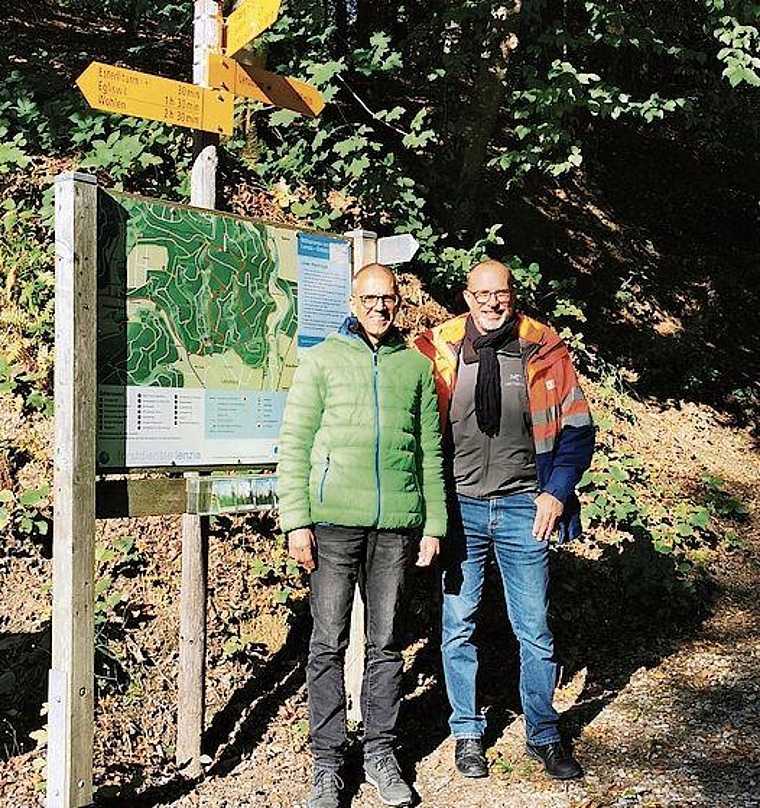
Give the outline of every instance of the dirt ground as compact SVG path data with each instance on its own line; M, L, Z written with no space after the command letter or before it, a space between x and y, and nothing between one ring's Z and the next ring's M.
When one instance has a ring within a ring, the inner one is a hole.
M760 580L760 457L751 436L724 423L714 411L699 405L657 409L634 404L636 427L628 436L633 449L644 455L653 476L667 475L687 491L702 472L719 476L750 512L737 526L740 541L732 552L716 551L710 559L711 577L694 593L678 591L664 566L660 590L643 592L637 585L642 565L659 564L662 557L623 547L602 564L586 546L561 548L554 556L554 622L564 677L557 696L563 727L585 769L584 779L567 784L550 781L523 753L523 728L516 688L515 646L506 629L496 580L488 580L486 608L495 610L482 638L491 776L485 781L464 781L453 767L436 639L437 608L433 575L418 574L411 611L400 756L422 805L544 808L605 808L615 806L699 806L742 808L760 805L760 704L757 687L760 674L760 614L756 594ZM282 581L268 569L246 576L263 557L274 570L279 550L266 537L271 524L218 525L211 541L206 761L203 781L188 783L173 766L179 540L176 519L140 523L107 524L112 536L131 535L140 556L129 576L120 579L125 594L121 634L111 625L99 641L123 666L100 655L101 690L98 702L95 757L96 805L155 808L277 806L297 808L306 804L309 774L304 675L307 629L305 591L294 587L288 612L272 602ZM41 547L39 554L7 553L2 562L0 646L6 655L1 667L26 682L23 732L40 730L49 637L49 564ZM0 763L0 804L14 808L43 806L45 748L18 733L14 740L4 735L5 756ZM346 804L358 808L379 804L372 788L361 782L359 748L353 747L346 774ZM245 655L226 647L231 636L242 638ZM5 729L10 707L0 694Z
M457 806L533 808L600 808L604 806L709 806L713 808L749 808L760 805L760 645L760 614L756 594L760 578L760 541L757 484L760 479L760 460L747 438L718 425L711 411L694 407L686 411L638 412L642 427L638 439L647 444L652 463L678 468L685 459L731 481L752 514L744 532L748 545L746 552L725 557L719 565L709 617L690 636L673 640L672 650L654 664L638 666L619 689L600 690L601 683L591 681L591 666L581 668L558 693L557 702L566 726L580 729L574 748L585 769L585 779L566 784L549 781L535 764L523 755L523 719L511 713L495 717L491 742L492 774L487 780L468 781L458 776L452 764L453 748L442 724L444 705L435 698L436 712L403 739L405 765L423 805L450 808ZM308 758L302 751L294 752L287 735L288 715L304 715L304 692L301 686L265 726L261 740L229 771L209 779L192 792L160 806L303 806L307 795ZM378 805L373 788L353 780L348 785L353 807ZM597 647L593 656L604 655L605 648Z

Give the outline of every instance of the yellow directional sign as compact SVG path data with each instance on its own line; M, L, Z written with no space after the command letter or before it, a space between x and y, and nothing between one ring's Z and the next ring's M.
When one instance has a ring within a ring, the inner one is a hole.
M280 5L280 0L244 0L229 16L226 21L226 55L232 57L252 40L274 23L279 13Z
M141 72L92 61L76 82L89 104L100 110L156 120L189 128L224 134L232 134L234 97L232 93L217 89L213 90Z
M296 79L282 76L248 65L242 65L231 59L212 54L209 57L209 84L232 93L313 117L319 114L324 107L325 103L317 89L311 85Z

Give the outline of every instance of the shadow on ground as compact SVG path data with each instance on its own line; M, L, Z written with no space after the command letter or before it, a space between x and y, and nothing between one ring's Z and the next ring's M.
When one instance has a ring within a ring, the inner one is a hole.
M644 539L601 550L598 558L588 559L565 547L552 554L553 621L564 682L585 668L585 684L575 704L562 717L564 733L572 739L617 695L637 669L655 665L695 631L706 611L708 592L686 587L678 577L673 559L656 553ZM294 697L303 685L310 622L306 602L300 602L286 644L251 676L214 718L204 740L203 752L216 760L205 777L224 778L261 743L282 705ZM410 694L403 703L400 725L401 762L412 781L415 767L448 737L448 706L444 690L439 651L440 599L437 571L413 571L407 641L417 649L405 674L404 691ZM490 565L478 640L481 650L480 690L488 721L487 744L494 744L519 713L517 646L507 622L497 569ZM191 794L197 783L179 776L129 799L133 808L152 808ZM358 743L350 749L346 777L347 794L356 793L360 785L361 758ZM103 806L123 806L123 793L117 798L102 796L96 803Z
M49 621L39 631L28 633L10 633L0 634L0 761L28 751L36 746L36 741L29 737L29 733L44 728L46 720L42 715L43 704L47 699L47 676L50 665L51 637L51 625Z
M650 542L644 539L603 550L599 558L591 560L561 548L552 557L552 618L563 685L585 668L585 684L573 707L562 716L563 732L572 739L610 702L638 668L654 666L697 629L706 613L709 592L704 588L687 587L677 574L675 560L655 552ZM439 648L439 597L436 578L420 576L414 598L415 636L428 639L406 675L406 692L415 693L405 701L401 717L400 736L404 758L412 766L435 750L449 735L447 722L449 711L444 690ZM518 687L518 647L507 621L499 573L492 561L487 577L477 639L481 658L479 687L488 722L486 744L493 744L521 711Z
M222 710L215 715L204 736L202 753L216 761L205 773L205 778L224 777L249 755L264 735L270 723L282 705L295 695L304 683L309 622L308 603L300 602L294 614L287 640L277 653L249 678L245 685L236 691ZM180 775L169 781L149 788L138 795L129 797L130 808L152 808L191 793L196 788L196 781ZM124 794L117 797L96 799L95 805L119 808L124 805Z
M760 573L758 554L750 539L747 549L724 556L717 572L718 583L713 594L720 607L713 610L709 621L699 633L698 642L688 648L688 652L669 658L660 669L658 679L647 678L635 683L620 706L618 716L633 716L629 737L621 738L618 733L597 733L584 739L584 751L603 760L615 759L621 746L625 747L625 768L633 774L644 771L676 783L690 783L698 795L688 803L721 808L747 808L757 805L757 784L760 777L760 698L757 691L760 668L757 640L760 612L757 596ZM655 611L652 621L659 619Z

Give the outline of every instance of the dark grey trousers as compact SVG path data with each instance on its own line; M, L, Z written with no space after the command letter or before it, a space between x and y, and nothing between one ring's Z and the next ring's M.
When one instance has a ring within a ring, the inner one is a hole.
M396 727L401 695L402 661L399 633L400 616L412 542L411 533L317 524L315 531L317 550L317 566L311 575L310 605L313 622L307 671L311 740L315 764L335 769L341 764L346 742L346 710L343 667L349 637L350 617L355 585L358 581L365 606L366 653L361 702L364 731L364 756L372 757L392 750L396 737Z

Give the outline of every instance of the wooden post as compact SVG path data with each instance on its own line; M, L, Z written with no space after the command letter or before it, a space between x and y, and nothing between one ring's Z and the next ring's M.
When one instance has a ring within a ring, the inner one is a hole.
M94 652L93 593L95 520L96 348L97 179L83 174L61 174L56 181L55 237L56 251L55 332L56 359L55 368L54 523L52 659L49 681L47 808L77 808L92 804L92 771L94 703Z
M208 557L208 518L184 513L182 525L182 575L180 601L180 633L176 761L187 777L196 778L202 774L201 758L201 745L204 726L205 694L206 617L206 596ZM195 0L194 13L194 83L200 86L208 86L208 53L221 48L221 21L219 4L213 0ZM217 149L218 137L197 131L194 136L194 160L191 179L191 205L212 209L216 206L216 176L218 161Z
M202 87L209 87L208 72L209 53L221 51L222 25L219 4L216 0L195 0L194 9L194 34L193 83ZM217 147L219 142L219 135L195 130L193 138L194 161L191 177L191 204L198 207L212 209L216 208L216 184L218 161Z
M377 233L359 229L344 233L344 236L352 240L352 268L354 274L364 266L377 260Z
M186 776L196 778L202 773L201 758L201 744L204 725L205 691L206 615L206 599L208 544L208 519L185 513L182 518L182 552L180 614L180 646L178 692L178 714L176 760Z
M344 676L347 706L347 720L358 723L362 720L361 707L361 693L365 660L365 625L364 604L357 584L354 595L352 610L349 643L346 653L344 668ZM356 274L363 266L376 260L377 250L377 234L371 231L355 230L343 234L352 240L352 273Z

